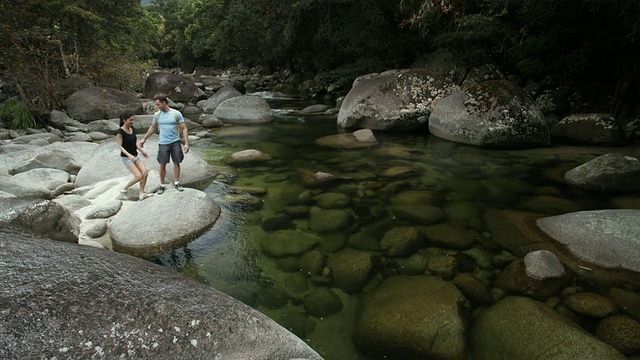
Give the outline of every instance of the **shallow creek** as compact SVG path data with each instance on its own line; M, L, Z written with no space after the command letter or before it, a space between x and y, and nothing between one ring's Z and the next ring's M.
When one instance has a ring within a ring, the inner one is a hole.
M356 350L351 338L360 292L348 294L330 282L322 263L328 256L346 247L375 250L385 232L397 226L426 226L390 211L392 207L424 204L441 209L444 217L436 221L475 232L478 240L466 249L436 246L427 242L423 253L465 257L472 264L457 268L456 272L468 272L488 283L489 288L495 288L495 279L505 265L489 268L477 265L483 256L510 255L495 246L483 217L488 210L501 209L531 212L550 216L574 211L624 207L631 203L638 204L638 196L586 192L565 184L562 179L564 172L606 152L638 151L634 149L614 149L559 145L547 148L519 150L492 150L452 143L428 135L426 130L412 133L374 133L381 145L375 148L351 150L324 148L313 143L318 138L343 132L335 127L335 118L323 116L301 116L294 111L310 104L302 102L269 100L275 116L274 124L254 126L228 126L212 131L212 137L194 142L191 148L222 173L205 191L222 206L222 215L214 227L184 247L153 257L151 261L167 266L226 293L261 311L294 332L327 359L368 359ZM301 270L300 256L290 256L277 259L262 252L261 242L281 230L311 232L307 209L319 206L313 198L320 193L343 194L339 208L351 212L352 218L338 230L319 234L320 274L312 275ZM341 300L342 310L326 317L309 316L303 305L303 297L323 285L329 287ZM222 160L233 153L247 149L256 149L272 155L272 160L256 165L230 168ZM318 171L339 175L342 179L324 188L307 188L300 182L300 170L314 173ZM384 257L374 271L371 282L402 273L401 265L405 259ZM231 186L257 187L266 189L266 193L248 199L231 194Z

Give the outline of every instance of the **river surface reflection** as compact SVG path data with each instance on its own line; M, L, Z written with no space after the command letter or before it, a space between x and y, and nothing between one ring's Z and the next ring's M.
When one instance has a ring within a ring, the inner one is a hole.
M222 173L205 191L222 206L221 217L213 228L184 247L155 257L151 260L167 266L228 294L261 311L298 335L327 359L369 359L355 349L351 339L360 292L347 293L330 282L324 268L318 275L301 272L300 256L275 258L264 254L261 244L278 230L286 229L311 233L308 216L292 216L293 206L314 207L313 197L321 193L343 194L349 196L348 204L341 207L354 215L349 225L335 232L321 233L320 262L345 246L375 251L383 232L393 227L418 225L410 217L398 218L390 208L422 201L406 197L424 196L429 206L441 209L444 216L439 222L473 231L480 240L466 249L439 247L427 243L428 250L453 255L473 248L490 255L502 252L492 241L483 216L488 210L503 209L538 213L550 216L574 211L635 206L639 204L638 196L590 193L568 186L562 179L564 172L606 152L626 152L638 156L639 150L567 146L522 150L492 150L456 144L429 136L426 130L410 133L374 133L381 145L373 149L344 150L321 147L313 143L317 138L344 132L336 128L335 118L324 116L301 116L296 111L309 104L302 102L269 100L276 118L274 124L251 126L229 126L211 131L212 137L192 142L192 149ZM339 312L325 317L310 316L303 305L305 296L320 287L329 287L340 300L342 307ZM245 149L256 149L272 155L274 159L258 165L237 167L225 166L224 157ZM335 173L344 179L331 186L318 189L305 187L300 180L300 171ZM487 281L490 289L500 269L475 268L466 270ZM376 269L370 279L379 279L399 273L388 259ZM266 188L266 195L255 194L248 200L232 193L233 187Z

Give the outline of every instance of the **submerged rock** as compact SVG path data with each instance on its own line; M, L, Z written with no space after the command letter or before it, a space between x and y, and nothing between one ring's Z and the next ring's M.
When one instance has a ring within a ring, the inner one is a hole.
M250 165L265 162L271 159L273 157L269 154L267 154L255 149L247 149L232 154L227 158L223 159L228 163L232 165Z
M373 252L355 250L347 248L338 252L331 254L328 259L327 266L330 270L332 279L338 287L347 293L351 294L361 290L366 282L374 272L374 260L376 256Z
M598 338L627 355L636 355L640 354L640 322L634 320L623 316L614 316L602 320L598 326L596 334Z
M616 305L609 299L599 294L590 292L581 292L568 295L564 300L566 306L577 313L596 318L603 318L617 311Z
M314 141L317 145L325 147L341 149L353 149L368 148L378 146L379 142L373 138L365 136L361 133L357 136L353 133L348 133L346 134L340 134L330 135L319 138Z
M539 250L528 253L524 258L524 262L526 274L532 278L538 280L542 280L550 278L561 278L565 275L565 271L564 267L555 254L546 250Z
M380 358L387 357L397 359L442 359L459 360L466 359L465 323L462 319L464 297L456 287L442 280L432 276L394 276L384 281L381 285L365 295L360 303L353 336L354 343L362 351Z
M481 313L476 319L472 332L474 359L481 360L507 359L514 360L544 359L565 360L581 359L586 360L623 360L627 358L614 348L594 337L559 315L543 303L522 297L507 297Z

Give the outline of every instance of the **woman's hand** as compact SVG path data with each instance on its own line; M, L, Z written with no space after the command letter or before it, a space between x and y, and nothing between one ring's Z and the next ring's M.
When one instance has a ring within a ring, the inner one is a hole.
M145 150L140 149L140 151L144 158L148 158L148 156L147 152L143 151Z

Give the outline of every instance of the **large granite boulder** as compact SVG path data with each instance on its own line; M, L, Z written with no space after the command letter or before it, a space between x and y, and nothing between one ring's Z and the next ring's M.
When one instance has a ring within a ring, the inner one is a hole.
M13 180L23 183L39 184L53 191L59 186L69 182L71 176L65 171L56 169L42 168L36 168L14 175Z
M95 184L103 180L127 176L131 173L123 166L120 157L120 152L116 144L115 137L104 141L94 150L89 159L77 174L76 181L76 185L80 187ZM180 180L183 186L193 187L202 189L212 182L217 173L208 163L192 151L188 151L181 165L181 173ZM158 135L154 135L147 140L145 148L149 156L145 163L148 169L158 171L158 164L156 159L158 147ZM168 164L167 179L173 182L173 177L171 169L172 164Z
M564 176L569 183L584 189L591 190L614 192L635 192L640 191L640 159L618 153L609 153L597 157L592 160L566 172Z
M214 116L225 123L236 124L259 124L272 122L273 118L270 107L264 99L256 96L248 95L242 95L229 98L218 105L213 112Z
M127 111L137 114L142 114L142 106L138 100L134 95L115 89L100 87L88 87L77 91L67 98L65 104L65 108L69 116L83 123L88 123L95 120L114 118L119 116L123 111Z
M564 118L551 128L551 135L557 138L574 142L593 145L619 145L624 144L625 140L624 130L618 124L612 116L608 114L594 113L586 114L573 114Z
M219 105L226 100L235 97L244 95L229 83L212 95L206 100L199 103L198 105L201 106L203 112L208 114L212 114L217 107Z
M0 358L7 359L48 358L79 358L195 359L253 359L257 360L286 359L322 359L306 343L264 315L229 296L174 271L134 257L86 246L67 244L0 230L0 286L3 290L0 294Z
M464 297L455 286L433 276L395 276L389 278L362 298L355 324L353 338L355 345L363 352L374 355L378 358L411 359L467 359L466 348L465 324L462 318Z
M143 201L137 202L119 212L112 222L109 231L115 250L133 254L152 254L181 245L193 239L216 222L220 214L220 207L205 193L198 190L186 188L182 193L169 188L164 194L154 196Z
M56 142L60 142L64 140L61 137L55 134L51 133L39 133L35 134L30 134L21 136L14 138L11 142L14 144L32 144L36 140L46 146L47 145Z
M56 110L52 110L50 114L48 122L55 128L59 129L63 129L67 126L73 126L75 120L68 116L68 114L62 111ZM74 92L76 91L78 90L74 90Z
M640 215L640 210L626 209L583 211L538 219L537 224L541 230L560 243L567 246L568 250L580 258L606 268L622 268L640 273Z
M119 123L119 117L118 119L104 120L96 120L91 122L86 125L87 131L90 133L95 132L114 136L119 128L120 128Z
M31 200L16 198L5 198L0 203L0 228L7 226L44 237L59 241L76 243L78 238L80 219L59 203L47 200Z
M388 130L401 131L417 129L426 126L433 106L437 101L458 90L458 87L443 78L424 69L412 68L413 69L392 70L377 74L370 74L359 77L355 80L351 89L343 101L338 115L337 124L340 128L366 128L374 130Z
M526 147L547 146L550 141L549 128L542 113L527 94L515 84L507 81L494 80L477 84L444 98L435 105L429 119L429 130L433 135L450 141L481 146L494 147Z
M54 196L54 192L43 184L27 182L22 181L14 176L0 174L0 188L5 193L11 194L14 196L22 198L39 199L52 199Z
M544 359L565 360L581 359L586 360L617 359L622 360L627 359L624 355L609 345L597 339L557 313L543 303L523 297L507 297L481 313L476 319L472 332L474 359L481 360L507 359L514 360Z
M15 171L14 168L22 166L20 164L31 161L35 157L43 153L47 152L43 146L39 146L22 144L10 144L6 144L0 147L0 174L5 175L12 175L22 171Z
M149 76L145 82L144 96L152 100L157 94L162 94L174 101L188 103L190 102L195 103L199 100L206 98L205 94L201 89L196 86L194 81L181 75L165 72L157 72Z

